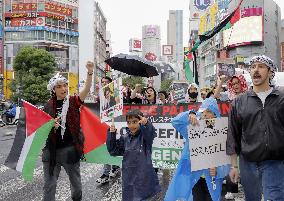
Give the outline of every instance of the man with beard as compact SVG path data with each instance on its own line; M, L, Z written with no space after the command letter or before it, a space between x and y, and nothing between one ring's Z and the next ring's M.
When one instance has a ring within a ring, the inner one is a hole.
M284 197L284 114L284 91L277 87L270 85L277 69L272 60L265 55L253 57L250 62L250 72L253 83L253 87L246 92L240 95L233 100L231 110L229 116L229 127L227 141L227 154L231 156L231 161L232 165L230 173L231 180L236 183L238 180L239 175L237 159L237 155L239 155L240 175L245 194L246 200L251 201L260 201L263 193L264 200L283 201Z
M198 98L198 88L197 84L193 83L189 85L188 90L188 94L189 100L188 98L188 103L196 103Z

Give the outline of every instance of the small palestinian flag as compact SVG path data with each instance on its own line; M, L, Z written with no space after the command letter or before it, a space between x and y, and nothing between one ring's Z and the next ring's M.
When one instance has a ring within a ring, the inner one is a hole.
M84 153L86 161L84 162L93 163L105 164L116 165L121 165L122 159L121 157L114 157L110 156L106 146L107 132L109 128L109 127L106 123L102 123L99 117L94 114L91 110L84 106L82 106L81 109L80 116L80 120L81 126L85 140L84 149Z
M23 108L21 108L21 112L19 122L17 128L16 134L13 145L9 154L5 162L5 165L22 173L23 178L28 181L32 180L35 167L39 155L46 142L46 141L51 130L55 123L51 116L29 103L23 100Z

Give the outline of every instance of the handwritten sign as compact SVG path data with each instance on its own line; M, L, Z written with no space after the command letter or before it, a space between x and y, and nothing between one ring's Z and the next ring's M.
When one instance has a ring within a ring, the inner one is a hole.
M191 170L194 171L201 170L224 165L230 164L230 157L226 155L226 145L228 125L228 117L223 117L219 118L207 120L202 120L199 122L200 126L189 126L188 131L189 145L191 165Z

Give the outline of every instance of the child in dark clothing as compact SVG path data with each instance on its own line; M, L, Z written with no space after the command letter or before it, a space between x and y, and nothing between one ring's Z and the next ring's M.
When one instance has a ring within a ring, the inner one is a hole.
M152 124L144 117L142 112L137 109L128 112L126 116L127 126L128 124L127 132L125 135L121 136L119 140L116 139L116 129L113 123L108 133L107 140L107 146L109 153L113 156L123 156L122 167L122 201L143 201L148 199L154 196L161 190L158 179L157 175L154 170L152 163L151 157L152 151L152 146L154 138L154 134L155 130Z

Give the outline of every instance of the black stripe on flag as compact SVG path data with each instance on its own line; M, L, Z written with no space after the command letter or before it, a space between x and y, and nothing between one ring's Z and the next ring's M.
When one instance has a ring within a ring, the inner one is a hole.
M21 107L21 109L18 123L15 138L13 144L13 145L7 158L5 161L4 165L10 168L15 169L16 169L17 164L23 147L26 137L26 119L24 107Z

